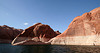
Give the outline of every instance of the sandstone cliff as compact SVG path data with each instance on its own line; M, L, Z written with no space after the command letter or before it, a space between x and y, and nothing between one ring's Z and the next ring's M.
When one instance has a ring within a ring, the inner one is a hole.
M12 41L12 45L25 45L38 44L49 44L45 42L47 42L52 38L58 35L58 34L56 34L56 32L52 31L54 30L50 28L50 26L44 24L38 23L34 25L29 27L26 29ZM58 33L60 32L57 32Z
M73 20L70 24L67 30L66 30L61 34L56 37L51 39L49 42L51 42L51 44L67 45L100 45L100 7L97 8L89 12L85 13L81 16L78 16L75 18Z
M11 43L14 38L24 30L21 29L16 29L12 27L6 26L8 25L2 25L4 26L0 26L0 43Z

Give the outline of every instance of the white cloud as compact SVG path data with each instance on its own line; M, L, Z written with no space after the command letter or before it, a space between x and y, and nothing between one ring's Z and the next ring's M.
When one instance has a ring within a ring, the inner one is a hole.
M28 23L24 23L24 25L28 25Z

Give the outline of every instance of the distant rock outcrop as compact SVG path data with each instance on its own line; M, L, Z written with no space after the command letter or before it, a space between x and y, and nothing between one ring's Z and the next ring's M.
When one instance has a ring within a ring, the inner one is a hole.
M49 42L51 42L51 44L55 44L66 45L100 45L100 7L97 8L87 13L85 13L81 16L78 16L75 18L73 20L70 24L67 30L65 31L61 34L56 37L51 39Z
M0 43L11 43L14 38L24 30L21 29L16 29L12 27L6 26L8 25L2 25L4 26L0 26Z
M58 36L59 34L60 36L61 32L57 31L55 31Z
M56 32L52 31L54 30L50 28L50 26L44 24L38 23L34 25L29 27L29 28L26 29L12 41L12 45L24 45L37 44L47 44L49 43L45 43L47 42L52 38L56 36L57 36Z

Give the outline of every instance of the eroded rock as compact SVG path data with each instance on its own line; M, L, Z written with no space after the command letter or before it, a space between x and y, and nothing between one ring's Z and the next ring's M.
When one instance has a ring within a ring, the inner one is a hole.
M37 44L47 44L49 43L45 43L47 42L52 38L56 36L57 36L56 32L52 31L54 30L50 28L50 26L44 24L38 23L34 25L29 27L26 29L12 41L12 45L24 45Z
M79 16L73 19L73 20L70 24L67 30L65 31L61 34L56 37L51 39L49 42L51 42L51 44L55 44L66 45L100 45L100 7L97 8L87 13L85 13L81 16Z
M0 26L0 43L11 43L14 38L24 30L21 29L16 29L12 27L6 26L8 25L2 25L4 26Z

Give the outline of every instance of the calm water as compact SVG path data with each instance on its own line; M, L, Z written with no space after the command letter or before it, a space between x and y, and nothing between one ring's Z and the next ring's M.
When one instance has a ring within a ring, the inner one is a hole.
M71 50L66 47L68 46L63 46L49 45L30 45L24 46L26 45L22 46L13 46L10 44L0 44L0 53L66 53Z
M100 53L100 46L70 46L66 45L68 46L56 45L30 45L24 46L26 45L22 46L13 46L10 44L0 44L0 53Z

